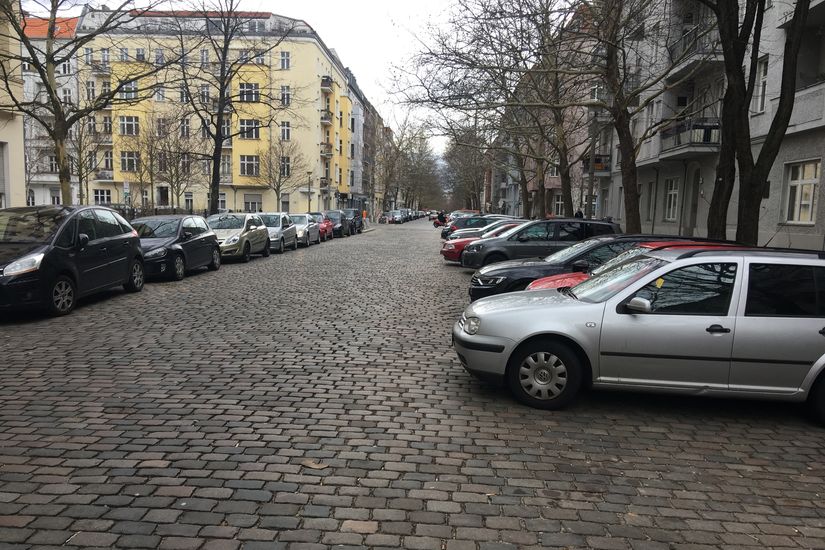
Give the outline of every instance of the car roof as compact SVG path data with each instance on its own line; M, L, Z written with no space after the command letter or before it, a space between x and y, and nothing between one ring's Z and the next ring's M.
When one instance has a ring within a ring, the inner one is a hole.
M144 216L137 218L133 219L132 222L142 221L147 220L175 219L181 219L194 216L201 217L197 215L183 214L171 214L167 215L162 215Z
M289 213L285 212L260 212L255 214L259 215L289 215Z
M825 252L821 251L800 249L735 246L730 247L718 246L696 246L686 251L683 247L672 247L653 251L647 255L670 261L705 255L728 257L754 257L780 259L794 258L799 259L825 259Z

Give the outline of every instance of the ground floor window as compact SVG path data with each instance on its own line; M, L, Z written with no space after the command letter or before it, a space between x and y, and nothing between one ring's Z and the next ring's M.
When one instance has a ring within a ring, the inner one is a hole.
M244 210L247 212L259 212L262 208L262 194L244 194Z
M27 206L35 206L35 195L34 191L30 189L27 193L27 203L26 201Z
M52 205L60 205L61 203L61 196L60 189L51 189L50 192L50 201Z
M194 202L193 193L191 192L185 192L184 197L185 205L185 209L191 212L193 210Z
M564 216L564 201L563 197L560 193L556 193L553 198L553 214L556 216Z
M788 167L788 199L787 222L811 223L815 221L815 214L814 210L815 200L820 174L820 160L792 164Z
M676 221L678 210L678 202L679 182L679 178L667 178L665 181L665 202L664 221Z
M288 193L282 193L281 196L281 211L284 212L289 212L290 210L290 197Z
M93 192L94 204L98 205L107 204L111 204L111 190L107 189L94 189Z

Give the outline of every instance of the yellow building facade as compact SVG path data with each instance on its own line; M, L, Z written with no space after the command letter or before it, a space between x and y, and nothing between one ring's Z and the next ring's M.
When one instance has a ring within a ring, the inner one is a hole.
M232 103L222 124L231 137L223 143L219 208L234 211L277 211L304 212L348 206L350 141L349 116L351 111L344 68L339 59L306 23L260 12L243 14L251 29L232 43L227 61L238 67L227 89ZM86 123L97 140L87 153L99 166L89 182L89 203L118 204L149 210L175 207L198 212L208 209L212 145L209 134L202 129L211 104L217 103L218 88L210 75L220 67L219 59L196 32L182 50L179 37L163 31L178 17L197 20L199 15L152 11L152 15L113 36L96 37L78 56L78 100L92 102L100 91L121 86L118 100ZM80 19L78 34L94 27L96 18L105 16L105 12L87 10ZM277 31L287 25L291 28L285 39ZM155 74L144 76L159 67L164 68ZM200 107L192 108L193 99Z

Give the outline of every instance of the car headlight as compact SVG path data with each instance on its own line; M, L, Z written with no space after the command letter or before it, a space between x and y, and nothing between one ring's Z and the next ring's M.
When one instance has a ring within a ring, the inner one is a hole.
M241 235L237 234L228 238L224 243L226 245L231 245L236 243L240 240L240 236Z
M305 232L305 230L301 229L303 230L299 230L295 233L297 233L297 236L301 237L304 236Z
M2 270L2 275L7 276L11 276L23 274L36 271L39 269L45 254L43 253L39 253L24 257L11 263Z
M144 256L145 259L152 259L164 257L167 253L167 249L162 247L161 248L157 248L147 252Z
M464 323L463 331L469 335L475 335L479 331L480 325L480 319L476 317L467 317Z
M455 245L450 243L446 243L443 248L446 250L451 250L455 249Z
M507 277L487 277L479 276L477 280L478 280L479 284L483 286L494 286L499 284L504 281Z
M481 249L481 245L479 244L472 244L465 248L466 251L473 252L479 251Z

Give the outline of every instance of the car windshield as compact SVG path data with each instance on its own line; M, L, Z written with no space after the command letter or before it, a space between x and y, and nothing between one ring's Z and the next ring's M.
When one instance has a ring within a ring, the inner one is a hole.
M575 286L571 290L577 299L587 302L596 303L605 301L651 272L664 265L665 261L657 258L645 256L627 262L617 266L613 269L598 276L593 277Z
M333 221L340 221L341 217L341 214L337 212L330 212L326 213L327 217Z
M291 215L290 218L295 224L308 224L307 217L306 215Z
M180 219L161 219L133 220L132 226L141 238L168 238L177 236Z
M210 216L207 220L207 222L212 229L216 230L239 229L243 229L243 217L231 215L219 215Z
M0 243L45 243L50 241L65 220L71 213L71 211L60 207L50 207L46 208L27 208L0 210Z
M321 223L324 221L324 217L322 214L312 213L310 215L316 222Z
M260 216L265 225L269 227L275 228L280 227L280 221L281 215L264 215L260 215Z
M591 272L591 276L595 276L600 275L629 260L650 251L650 247L644 247L640 246L628 250L622 253L598 267Z
M557 264L565 263L580 253L590 248L594 247L597 243L597 241L581 241L573 245L563 249L551 255L544 258L545 261L550 263Z
M357 211L354 209L344 209L344 212L347 217L353 217L356 215Z
M521 224L515 224L511 221L503 223L502 225L493 224L498 226L491 230L487 230L490 228L485 228L485 233L481 234L481 238L488 238L501 235L506 232Z

